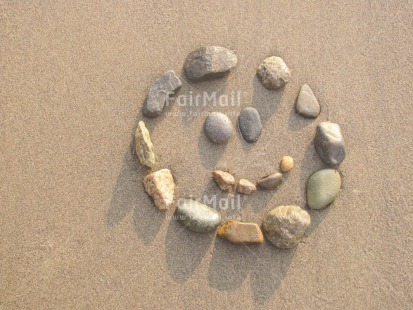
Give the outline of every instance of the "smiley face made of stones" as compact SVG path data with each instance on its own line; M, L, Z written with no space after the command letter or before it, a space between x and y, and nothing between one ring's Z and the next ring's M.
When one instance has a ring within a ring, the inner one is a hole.
M298 245L311 222L310 214L300 207L288 204L274 207L264 216L261 228L258 224L230 220L223 223L221 215L217 210L193 199L179 199L175 212L178 222L191 231L198 233L207 233L216 232L218 236L234 244L262 244L265 236L270 243L280 248L292 248ZM316 151L323 162L333 168L321 169L310 176L307 185L307 203L310 208L316 210L325 208L334 201L341 189L341 175L336 169L346 156L340 125L330 122L320 122L317 127L314 142ZM189 54L184 65L185 74L190 82L197 82L221 77L227 74L238 62L235 51L219 46L208 46L199 48ZM254 183L244 178L237 180L228 171L212 170L212 176L221 190L249 195L257 192L257 187L263 190L276 190L283 181L283 174L293 169L294 161L290 156L284 156L280 163L280 171L263 177ZM161 115L166 103L179 89L183 84L174 71L168 70L152 83L142 109L143 116L150 118L155 118ZM173 205L175 185L173 176L168 168L150 172L143 180L145 190L152 197L157 208L161 211L166 211ZM272 56L267 58L259 65L256 73L259 80L267 89L276 90L284 87L291 79L291 72L281 57ZM227 143L233 135L233 126L230 119L224 113L212 112L206 118L204 125L204 132L213 143L220 144ZM240 134L247 143L255 143L259 138L262 128L259 112L254 108L248 107L239 112L238 125ZM135 139L136 153L142 165L153 168L156 158L153 144L144 122L140 121L136 130ZM296 112L306 118L317 118L321 111L320 105L309 85L304 84L299 92L295 105Z

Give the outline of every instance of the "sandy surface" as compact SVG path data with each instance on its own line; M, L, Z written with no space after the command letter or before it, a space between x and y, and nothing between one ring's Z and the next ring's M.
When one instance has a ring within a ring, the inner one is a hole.
M157 309L162 308L303 308L413 309L412 292L412 166L413 2L408 1L236 1L194 1L156 1L115 1L98 4L91 1L0 1L0 94L1 106L0 197L0 308L119 308ZM225 107L171 105L166 112L183 112L147 121L160 161L157 168L170 167L176 179L178 196L226 198L210 180L210 169L218 167L252 180L275 170L281 156L288 154L296 159L296 167L279 190L241 199L241 208L222 210L223 217L260 222L266 210L280 204L297 204L305 208L305 183L310 174L323 166L315 153L311 142L318 122L328 119L341 124L347 146L347 158L340 167L344 180L342 192L334 205L323 212L311 212L313 222L304 241L295 251L280 251L268 245L260 247L237 247L210 236L192 234L158 212L144 191L141 180L146 173L133 154L132 134L142 116L140 110L151 81L170 68L180 74L186 55L195 48L212 44L225 46L236 50L240 63L226 79L192 85L185 81L179 94L189 94L241 92L240 105ZM248 146L237 133L226 147L213 146L202 133L203 116L189 115L193 112L223 111L235 122L239 111L249 105L260 110L264 127L260 141ZM255 68L269 55L281 55L293 72L293 81L281 92L268 92L256 81ZM322 106L322 113L316 121L304 121L293 112L294 101L303 82L312 87Z

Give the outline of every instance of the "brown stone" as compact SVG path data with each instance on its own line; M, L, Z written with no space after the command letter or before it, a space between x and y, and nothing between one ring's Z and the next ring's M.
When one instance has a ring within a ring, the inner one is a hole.
M144 179L144 187L147 192L154 200L155 205L157 206L159 210L163 211L167 210L173 201L174 193L175 186L172 174L169 169L163 169L147 175Z
M212 173L212 175L214 179L221 189L222 190L229 191L233 191L236 183L235 178L230 174L226 172L218 170L214 170Z
M218 236L235 244L262 244L264 241L263 233L258 225L254 223L245 223L233 220L229 220L219 227L217 234Z
M267 176L257 181L257 184L260 188L269 190L278 188L281 184L283 179L283 177L281 173L274 173L274 174Z
M248 195L254 193L256 190L256 186L251 182L245 179L240 179L238 183L236 188L239 193L246 194Z

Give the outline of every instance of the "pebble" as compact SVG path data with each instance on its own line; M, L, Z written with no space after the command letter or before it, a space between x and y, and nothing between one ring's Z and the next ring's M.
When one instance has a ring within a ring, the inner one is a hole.
M218 112L211 112L206 119L204 125L204 129L207 136L213 142L218 144L222 144L228 141L232 135L233 130L233 126L231 120L225 114Z
M280 162L280 170L283 172L287 172L293 169L294 165L294 162L292 157L288 156L283 156Z
M327 164L332 165L338 165L344 160L346 155L344 143L340 127L338 124L330 122L321 122L317 127L314 142L316 150L321 159Z
M229 220L219 227L218 232L217 230L217 235L223 239L227 240L232 243L239 245L243 245L262 244L264 241L263 233L258 225L254 223L246 223L233 220Z
M286 249L295 247L301 241L306 230L312 221L309 214L298 206L292 205L287 205L285 206L278 206L269 211L266 215L263 222L263 231L269 242L280 248Z
M305 83L302 87L297 99L296 104L296 109L297 113L307 118L316 118L320 113L320 105L313 92L311 88L306 84Z
M213 170L212 175L214 179L219 186L221 190L229 191L233 191L236 183L235 179L230 173L218 170Z
M289 69L285 63L282 58L274 56L267 58L259 65L257 71L257 75L260 81L267 89L274 90L284 87L286 83L290 81L291 77L291 73Z
M152 84L147 95L142 111L143 115L147 117L154 118L160 115L164 108L166 103L173 94L182 86L182 82L172 69L164 73L156 80Z
M169 169L162 169L147 175L144 179L144 187L146 191L154 200L155 205L157 206L159 210L164 211L168 210L173 201L174 193L175 186L173 177Z
M311 209L320 209L324 208L333 202L340 190L341 186L341 177L338 171L331 169L323 169L314 173L309 179L307 183L307 203Z
M263 189L275 189L281 185L283 178L282 174L280 173L274 173L259 180L257 183L258 186Z
M202 47L190 53L187 58L184 67L188 79L192 81L198 81L221 77L225 75L230 69L236 66L237 62L237 57L234 51L220 46L209 46L205 47Z
M200 233L208 233L214 231L220 225L221 221L221 217L220 213L206 205L197 201L190 199L181 199L175 212L178 222L189 230Z
M138 124L135 134L135 143L136 153L142 165L152 168L155 163L155 156L154 151L153 144L151 140L149 132L144 122L141 120Z
M251 182L245 179L240 179L236 187L237 191L242 194L246 194L248 195L253 193L256 192L256 186Z
M251 143L256 142L260 135L262 130L262 126L259 113L254 107L248 107L243 109L240 113L238 120L238 125L241 133L246 142Z

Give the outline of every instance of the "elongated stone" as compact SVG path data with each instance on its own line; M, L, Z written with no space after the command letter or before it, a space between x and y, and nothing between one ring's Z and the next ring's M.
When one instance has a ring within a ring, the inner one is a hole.
M267 89L274 90L284 87L286 83L290 81L291 77L291 73L289 69L281 57L272 56L265 59L260 65L257 70L257 76L260 81Z
M182 82L172 69L164 73L156 80L152 84L147 95L142 111L143 115L147 117L154 118L161 114L167 102L175 93L182 85Z
M198 81L221 77L225 75L230 69L236 66L237 62L237 57L234 51L218 46L209 46L205 47L202 47L190 53L187 58L184 67L188 79L192 81Z
M168 210L173 201L174 193L175 186L172 174L169 169L163 169L147 175L144 179L144 187L147 192L154 200L155 205L162 211Z
M261 134L262 128L259 112L255 108L251 107L248 107L243 109L240 113L238 120L238 125L241 133L246 142L251 143L256 142Z
M269 190L274 189L275 189L281 185L283 178L282 174L280 173L275 173L261 179L257 181L257 184L260 188Z
M297 99L296 104L296 109L297 113L298 113L304 117L309 118L316 118L320 113L320 105L313 92L311 88L306 84L305 83L302 87Z
M324 208L332 203L338 194L340 190L341 186L341 177L338 171L331 169L323 169L318 171L311 175L307 183L307 203L311 209L320 209Z
M231 220L226 222L218 228L217 235L222 238L227 240L232 243L237 244L261 244L264 242L264 238L262 232L260 228L257 224L253 223L245 223L233 220Z
M346 153L343 138L340 127L338 124L330 122L321 122L317 127L314 142L316 150L319 156L326 164L333 165L338 165L345 159Z
M181 199L175 212L176 217L179 223L184 226L188 229L195 232L204 233L208 233L214 231L218 227L221 222L221 216L219 212L212 208L206 205L194 200L190 199Z
M212 175L214 179L219 186L221 190L229 191L233 191L236 183L235 179L232 175L227 172L222 171L218 170L213 170Z
M152 168L155 163L155 157L153 145L150 136L149 132L145 125L144 121L139 121L135 134L135 143L136 153L142 165Z
M279 206L269 211L266 215L263 222L263 231L269 242L280 248L292 248L298 245L298 244L302 239L307 228L311 222L310 215L298 206L290 205Z

